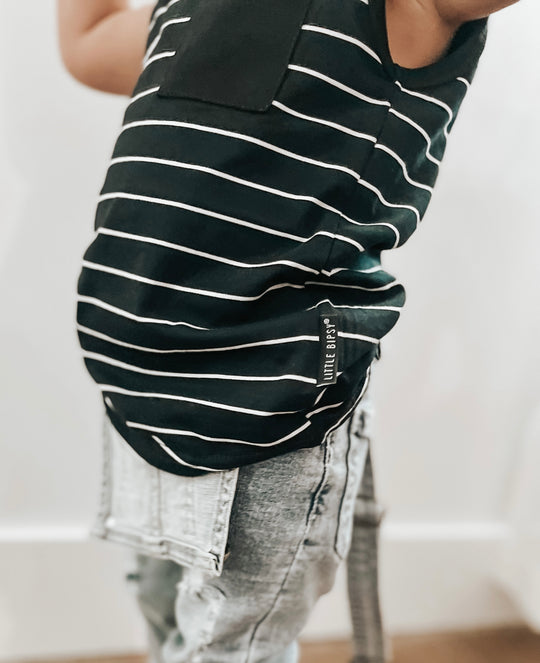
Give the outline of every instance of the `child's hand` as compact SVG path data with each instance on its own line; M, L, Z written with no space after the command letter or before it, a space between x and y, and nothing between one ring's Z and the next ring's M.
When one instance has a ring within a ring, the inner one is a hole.
M63 63L74 78L86 85L95 89L116 94L130 95L141 72L150 19L155 2L138 9L131 9L127 0L57 0L57 20L60 52Z

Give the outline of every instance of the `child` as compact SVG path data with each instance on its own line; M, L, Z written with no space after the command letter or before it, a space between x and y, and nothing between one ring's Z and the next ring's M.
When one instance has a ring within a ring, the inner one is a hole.
M339 562L348 557L356 662L381 663L384 659L376 581L376 540L366 527L380 522L370 474L367 391L372 361L378 354L380 339L394 326L404 303L404 287L381 267L380 252L402 245L415 230L428 205L449 134L484 47L488 14L513 3L508 0L278 0L272 2L172 0L132 11L122 0L58 0L60 45L64 63L74 77L93 88L131 96L96 212L96 236L85 254L78 290L78 330L87 368L104 393L105 461L102 506L94 534L136 547L138 569L127 577L137 581L139 602L149 626L152 661L289 663L298 659L296 638L319 596L331 588Z

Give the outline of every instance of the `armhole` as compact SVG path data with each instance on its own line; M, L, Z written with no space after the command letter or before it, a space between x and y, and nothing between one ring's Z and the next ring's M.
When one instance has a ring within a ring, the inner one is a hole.
M458 77L463 77L470 83L473 78L487 39L488 17L467 22L461 25L455 34L445 55L432 64L416 68L407 68L393 62L389 49L388 34L386 20L386 0L370 0L369 4L376 45L384 67L388 75L394 80L398 80L411 88L429 87L447 82Z

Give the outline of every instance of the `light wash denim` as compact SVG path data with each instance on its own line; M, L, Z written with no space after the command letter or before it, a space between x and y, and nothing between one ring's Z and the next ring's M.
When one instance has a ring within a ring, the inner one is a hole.
M255 464L196 477L183 477L156 469L135 453L104 415L103 476L99 511L91 532L94 537L127 545L133 552L133 569L125 575L148 626L149 663L296 663L299 659L298 636L319 597L332 589L339 564L346 560L356 663L384 663L391 660L390 643L383 630L378 593L377 540L384 509L375 501L370 450L371 401L367 391L350 416L318 446L295 451Z

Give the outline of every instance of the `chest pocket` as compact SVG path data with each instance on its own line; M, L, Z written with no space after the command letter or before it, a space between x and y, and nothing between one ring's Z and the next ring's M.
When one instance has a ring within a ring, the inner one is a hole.
M191 17L190 25L175 55L168 61L158 93L159 97L184 97L251 111L264 111L268 109L285 75L290 57L309 6L313 0L198 0Z

